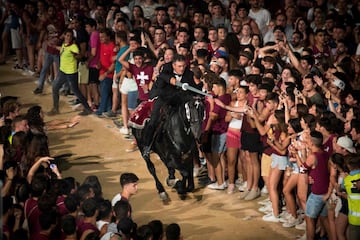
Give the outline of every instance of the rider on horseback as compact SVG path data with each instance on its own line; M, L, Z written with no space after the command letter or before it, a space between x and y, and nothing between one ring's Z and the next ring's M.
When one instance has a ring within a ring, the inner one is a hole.
M173 59L172 63L165 64L162 70L154 84L150 92L150 99L157 97L151 115L149 122L147 126L144 130L144 149L143 154L144 158L149 158L151 148L154 135L156 129L159 124L160 116L160 112L161 108L165 105L177 106L181 103L186 101L190 96L192 96L190 92L184 92L179 88L175 86L177 82L187 83L191 86L201 90L202 86L201 82L199 83L195 83L193 73L186 65L186 58L181 55L176 55Z

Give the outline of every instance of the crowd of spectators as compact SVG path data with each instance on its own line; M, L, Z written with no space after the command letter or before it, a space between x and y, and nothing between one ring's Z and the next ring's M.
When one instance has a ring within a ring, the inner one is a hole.
M151 89L164 64L171 63L175 55L182 55L194 75L194 81L203 85L203 91L215 95L216 99L206 97L207 111L203 126L203 136L200 143L200 163L195 162L194 175L198 174L199 169L206 166L208 175L205 183L210 190L226 190L230 195L240 190L240 200L251 201L268 192L270 198L261 202L264 221L279 223L284 227L295 227L306 230L304 238L313 239L317 236L326 236L330 239L360 239L359 171L360 167L360 90L360 1L336 0L286 0L282 1L250 0L217 0L171 1L135 0L128 2L123 0L105 1L88 0L38 1L14 1L1 1L2 49L0 63L6 63L10 49L16 56L15 69L39 78L33 94L42 95L46 81L52 85L53 107L48 115L60 114L59 94L75 94L83 116L94 113L98 117L116 118L120 110L122 118L113 120L123 135L130 139L131 133L128 124L129 116L140 102L148 100ZM34 187L31 198L50 198L42 181L34 186L38 168L52 161L48 153L43 116L31 121L28 115L40 114L42 110L34 110L25 116L15 116L18 106L6 107L3 112L6 119L11 119L11 133L4 132L2 143L9 146L3 161L4 180L9 189L16 168L25 179L25 183ZM55 181L53 185L59 196L66 195L61 184ZM60 176L56 168L45 168L48 175L53 174ZM29 142L26 132L29 128L35 134ZM87 215L82 202L84 216L94 221L94 214ZM29 149L23 149L22 141L28 141ZM65 126L73 125L76 121L71 120ZM129 152L137 148L135 142ZM75 189L73 184L65 189ZM91 200L85 206L92 207ZM52 217L45 214L43 219Z

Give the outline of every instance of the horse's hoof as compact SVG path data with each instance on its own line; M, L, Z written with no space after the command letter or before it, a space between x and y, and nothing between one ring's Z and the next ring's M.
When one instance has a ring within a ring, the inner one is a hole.
M168 201L169 199L168 194L166 192L163 192L159 193L159 196L162 201Z
M187 194L179 194L179 198L182 200L185 200L187 196Z
M166 182L168 186L174 188L176 184L179 180L180 179L166 179Z

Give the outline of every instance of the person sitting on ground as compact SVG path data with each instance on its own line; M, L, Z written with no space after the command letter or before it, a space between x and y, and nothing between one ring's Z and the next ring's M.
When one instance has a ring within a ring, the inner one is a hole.
M41 106L36 105L28 109L26 116L30 130L33 134L41 133L45 133L45 131L57 130L71 128L77 125L80 121L80 116L76 116L68 119L56 119L46 122L44 120L44 114L42 110Z

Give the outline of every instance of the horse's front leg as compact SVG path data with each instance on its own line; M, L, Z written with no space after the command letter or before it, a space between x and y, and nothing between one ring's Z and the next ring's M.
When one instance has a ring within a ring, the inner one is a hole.
M146 162L147 166L147 167L149 171L153 177L156 183L156 187L160 196L161 200L166 201L168 200L168 195L165 191L164 187L163 186L159 180L156 174L156 170L154 165L149 157L145 157L143 156Z
M185 169L181 169L180 172L182 176L182 179L176 182L175 187L174 187L176 190L180 198L183 200L186 198L187 190L186 184L189 177L189 172Z
M179 179L176 179L175 176L175 168L171 167L172 166L167 166L168 172L168 178L166 180L167 185L170 187L174 187L177 181L179 181Z

